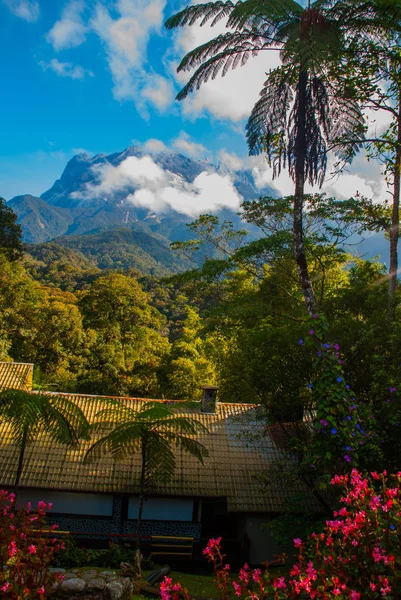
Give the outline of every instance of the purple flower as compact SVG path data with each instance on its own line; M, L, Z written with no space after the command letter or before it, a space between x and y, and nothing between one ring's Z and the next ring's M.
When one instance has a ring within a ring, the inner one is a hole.
M351 460L351 457L350 456L346 454L345 456L344 454L344 459L348 462L352 461Z
M336 380L337 382L341 383L343 381L342 377L337 377Z
M335 344L334 347L337 352L340 348L341 347L337 344Z
M334 436L337 432L337 429L333 427L331 430L331 432Z
M390 393L396 392L397 388L395 387L390 387L389 389Z
M346 451L351 451L351 447L350 446L346 446Z
M350 386L348 384L344 387L346 387L346 389L350 389Z
M304 343L302 339L299 339L298 342L299 345L303 345L303 343Z
M394 531L396 528L397 527L393 524L392 523L389 527L390 529Z
M352 417L349 415L347 415L346 418L347 420L351 420Z
M320 423L325 427L329 426L328 425L328 422L326 420L322 419L321 418Z
M310 335L314 335L315 332L312 328L309 332Z
M356 409L356 405L351 405L350 408L351 410L355 410Z
M315 313L313 316L314 319L317 319L318 317L317 313L316 315Z
M307 388L310 389L312 389L313 385L312 384L308 384Z

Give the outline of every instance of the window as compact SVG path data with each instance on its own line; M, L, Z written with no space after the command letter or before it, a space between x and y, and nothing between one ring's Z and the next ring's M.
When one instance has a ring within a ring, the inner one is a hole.
M193 500L180 498L147 498L144 502L143 514L142 519L147 520L188 521L192 522L193 510ZM128 504L128 519L138 519L139 497L130 497Z
M17 502L25 505L30 501L34 510L37 505L38 501L42 500L47 503L52 502L53 504L52 513L60 513L81 515L102 516L112 516L113 508L113 496L109 495L61 492L57 492L50 490L45 490L41 491L35 490L18 490Z

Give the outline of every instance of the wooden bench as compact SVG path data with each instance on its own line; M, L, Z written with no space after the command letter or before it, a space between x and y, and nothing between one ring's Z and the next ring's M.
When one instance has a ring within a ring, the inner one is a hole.
M193 551L194 537L163 536L151 536L151 543L150 556L165 556L171 558L187 559L191 560L193 556Z

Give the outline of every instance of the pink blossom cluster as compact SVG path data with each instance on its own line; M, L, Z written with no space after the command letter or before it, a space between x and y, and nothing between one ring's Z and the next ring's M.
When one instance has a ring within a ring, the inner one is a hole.
M401 472L390 476L385 472L379 474L375 472L366 477L354 468L350 474L333 476L332 485L342 488L341 506L326 523L322 532L312 534L306 542L298 538L294 539L294 545L298 552L297 561L290 570L289 576L274 576L274 570L251 569L246 563L239 572L238 579L231 580L229 565L224 564L220 538L210 539L204 553L215 569L217 585L221 600L227 600L233 591L236 596L244 600L281 600L302 598L332 600L336 598L340 600L375 600L383 598L394 600L401 599ZM172 582L168 577L165 584L163 600L171 600ZM176 584L174 600L185 596L179 584Z
M0 565L5 566L0 571L0 586L1 598L9 600L45 600L47 592L57 580L62 580L62 576L57 573L50 573L49 568L56 553L64 548L64 544L58 540L53 531L57 530L57 525L46 526L46 511L51 509L51 504L47 504L43 501L39 502L36 510L32 511L30 503L25 507L17 507L16 495L0 489Z

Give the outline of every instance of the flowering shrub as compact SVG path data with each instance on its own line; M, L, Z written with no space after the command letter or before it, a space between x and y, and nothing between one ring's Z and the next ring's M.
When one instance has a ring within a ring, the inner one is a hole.
M240 570L238 580L230 580L229 565L224 564L221 548L221 538L210 540L203 553L214 566L217 585L221 600L227 600L230 588L238 598L254 600L279 600L300 598L317 599L359 600L384 598L395 600L401 597L401 472L388 477L386 471L381 474L372 471L371 477L364 477L354 468L350 474L336 475L332 480L332 485L339 486L343 495L341 499L342 507L334 513L334 518L327 521L323 533L311 535L307 543L298 538L293 541L298 553L298 558L287 577L274 575L267 570L251 569L247 564ZM177 583L173 584L171 578L165 578L161 588L162 600L188 599L190 594Z
M57 580L61 580L62 576L56 573L50 573L48 569L53 560L55 553L63 548L63 544L58 541L54 533L50 537L45 529L45 513L47 509L51 509L51 505L39 501L36 512L32 512L30 505L25 509L15 507L15 495L0 489L0 566L4 566L0 571L0 584L1 598L16 600L42 600L46 599L46 594ZM53 525L49 530L56 530L58 525Z
M314 419L313 424L315 434L312 443L304 448L304 456L303 467L321 477L321 483L329 483L332 474L350 472L352 468L368 468L381 463L382 455L377 434L377 425L375 416L368 404L359 402L346 382L343 369L339 344L333 344L325 341L328 329L327 322L323 315L314 315L311 319L305 339L300 339L298 343L310 349L314 375L313 380L308 386L313 398ZM396 388L390 388L390 394L394 392Z

